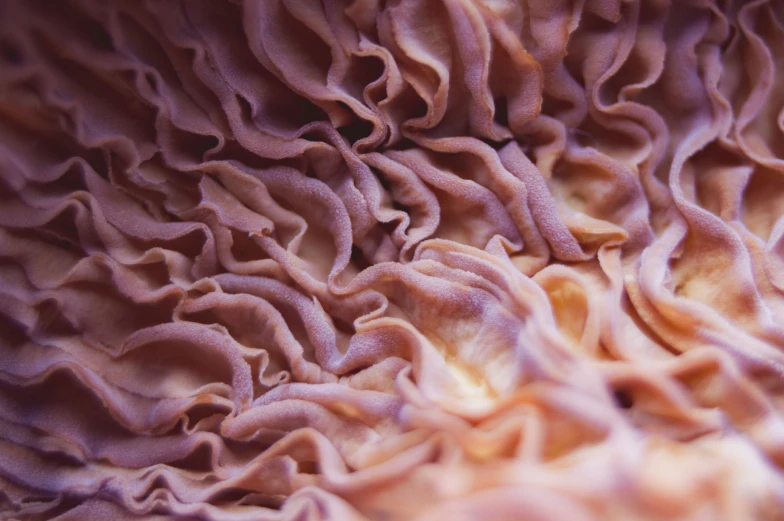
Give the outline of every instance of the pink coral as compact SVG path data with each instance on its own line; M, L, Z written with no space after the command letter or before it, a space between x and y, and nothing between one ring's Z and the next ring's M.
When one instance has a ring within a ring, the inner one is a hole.
M773 0L256 0L238 1L0 0L0 518L19 520L199 519L209 521L374 520L775 520L784 513L784 2Z

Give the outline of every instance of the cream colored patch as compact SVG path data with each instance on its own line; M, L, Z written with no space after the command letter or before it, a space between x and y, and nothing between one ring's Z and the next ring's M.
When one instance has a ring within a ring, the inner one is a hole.
M462 404L471 408L478 408L490 406L493 402L497 395L486 379L479 371L472 367L466 365L451 357L447 357L446 364L450 374L458 384L460 398L464 400Z

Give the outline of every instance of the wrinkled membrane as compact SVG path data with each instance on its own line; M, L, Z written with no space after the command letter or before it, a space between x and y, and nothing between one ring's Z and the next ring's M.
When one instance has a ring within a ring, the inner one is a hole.
M0 0L0 518L22 520L403 521L476 520L775 520L784 510L784 3L774 0L250 0L244 1Z

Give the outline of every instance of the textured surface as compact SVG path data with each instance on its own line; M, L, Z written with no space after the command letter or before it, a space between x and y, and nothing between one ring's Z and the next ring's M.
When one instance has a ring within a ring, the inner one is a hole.
M784 513L784 1L661 0L262 0L246 1L0 0L0 518L24 520L456 520L775 520Z

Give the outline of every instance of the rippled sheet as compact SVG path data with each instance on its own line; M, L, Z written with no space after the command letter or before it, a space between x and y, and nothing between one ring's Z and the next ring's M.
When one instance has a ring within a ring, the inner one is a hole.
M0 0L0 518L22 520L200 520L219 521L724 520L781 519L784 502L784 1L642 0L261 0L245 1Z

